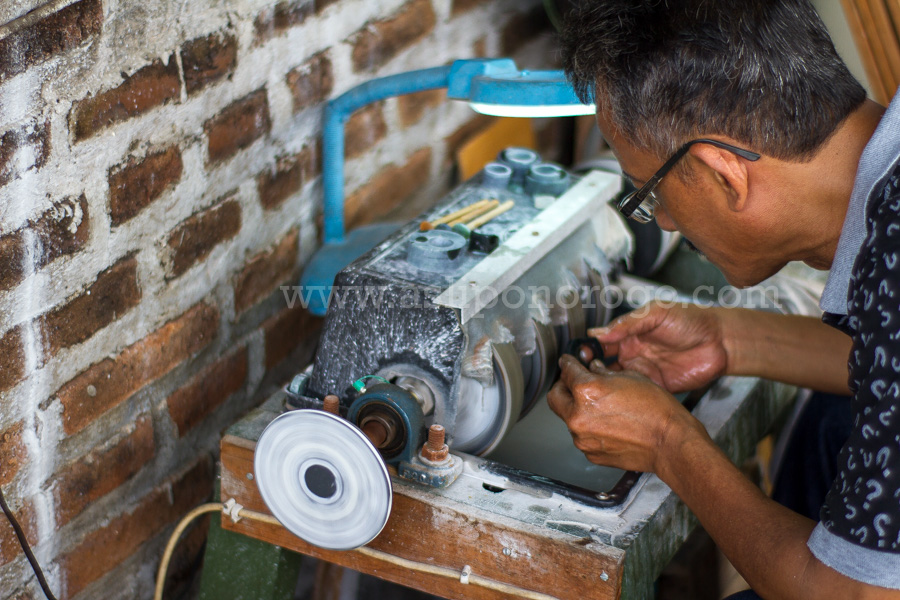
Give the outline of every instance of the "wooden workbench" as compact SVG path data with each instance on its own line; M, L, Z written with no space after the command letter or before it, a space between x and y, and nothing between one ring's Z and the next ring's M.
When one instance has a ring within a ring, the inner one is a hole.
M623 505L607 509L591 507L552 493L541 494L511 484L486 470L484 459L466 456L464 474L446 490L435 490L393 478L394 503L386 529L367 547L406 559L460 571L467 565L475 575L558 598L651 598L653 582L695 526L695 518L665 484L653 475L643 475ZM714 439L735 462L745 460L779 415L789 406L795 389L751 378L726 378L716 383L693 410ZM515 597L441 576L419 573L355 551L337 552L310 546L281 527L244 519L236 523L223 517L222 528L368 574L451 599L491 599ZM233 499L250 510L268 513L254 480L253 457L255 443L265 426L281 412L280 397L275 397L228 430L221 443L221 499Z

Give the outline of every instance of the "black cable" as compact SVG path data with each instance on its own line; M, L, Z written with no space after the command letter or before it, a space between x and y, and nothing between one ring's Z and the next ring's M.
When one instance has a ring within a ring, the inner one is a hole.
M48 585L41 568L36 559L28 543L23 530L7 505L2 493L2 489L0 489L0 507L10 522L21 546L35 574L44 593L49 600L57 600Z

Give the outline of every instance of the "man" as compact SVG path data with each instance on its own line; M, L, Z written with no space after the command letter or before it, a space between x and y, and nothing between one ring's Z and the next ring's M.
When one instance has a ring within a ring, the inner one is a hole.
M567 422L576 446L596 463L655 473L684 500L755 592L766 598L900 598L900 188L900 100L887 110L869 100L838 57L823 25L807 0L606 0L581 3L569 16L562 40L565 68L581 97L596 100L598 125L639 191L619 204L624 214L681 232L737 286L755 285L795 259L831 272L822 303L827 324L817 319L737 310L653 306L644 316L627 316L591 333L618 362L609 370L595 360L588 371L570 356L561 359L562 379L549 394L550 407ZM833 393L853 394L854 427L838 459L838 474L817 524L771 501L742 476L671 393L698 388L724 374L758 376Z

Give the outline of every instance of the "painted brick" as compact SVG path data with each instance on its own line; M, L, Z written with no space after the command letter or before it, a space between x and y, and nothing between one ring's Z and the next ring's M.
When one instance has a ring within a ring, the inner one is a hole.
M39 325L46 354L51 357L61 349L70 347L85 341L95 333L121 317L140 302L142 296L137 279L137 259L133 256L128 256L101 273L88 289L64 305L42 315L39 319Z
M110 217L113 225L119 225L131 219L179 181L183 173L183 165L181 152L177 145L139 159L131 157L125 162L110 169L108 177L110 209Z
M383 102L379 102L367 106L355 112L348 120L345 126L345 158L352 158L363 154L380 140L384 138L387 133L387 126L384 120L383 109Z
M183 387L179 389L167 399L168 411L178 430L179 437L182 437L189 431L198 425L218 408L233 394L242 388L246 380L248 369L248 349L245 347L221 359L196 376Z
M23 422L19 422L0 433L0 485L4 485L10 482L18 472L20 468L27 460L28 455L27 450L22 438L23 434L24 426Z
M446 99L446 90L429 90L422 92L401 96L398 99L398 107L401 125L404 127L408 127L420 121L427 111L443 103Z
M171 55L166 64L158 59L129 76L117 87L79 101L72 107L71 126L76 141L85 140L107 127L144 113L156 107L179 98L181 86L175 55Z
M310 0L279 1L275 6L267 8L256 17L254 24L256 42L259 43L283 33L290 28L301 24L315 11L315 2Z
M23 329L20 325L0 335L0 354L3 358L0 368L0 391L6 390L14 386L25 377L25 356L23 336Z
M212 83L232 74L237 63L237 40L232 34L217 33L204 37L194 39L183 44L180 50L186 91L190 95L195 93Z
M57 528L62 527L81 512L91 503L119 487L133 477L155 455L152 420L148 415L139 418L129 433L110 448L102 450L95 450L71 464L63 468L52 480L56 510Z
M451 15L454 16L467 12L478 6L483 5L488 3L488 0L452 0Z
M286 77L286 82L292 93L293 109L295 113L312 105L319 103L328 97L333 89L334 81L333 67L327 52L320 52L289 72Z
M26 251L26 237L23 229L0 237L0 263L3 267L0 271L0 290L9 289L22 281L31 269L30 259Z
M33 24L17 31L0 40L0 82L1 82L47 60L55 55L65 52L84 43L101 32L103 20L103 9L101 0L81 0L45 17Z
M345 213L349 229L382 217L401 204L418 189L426 183L430 176L431 149L427 147L416 151L403 166L391 165L383 169L366 185L352 194L345 203Z
M195 306L176 319L171 321L139 341L126 348L113 358L107 358L91 366L63 386L56 394L63 407L63 424L66 433L70 435L81 430L104 413L125 401L145 385L163 376L208 345L215 337L219 322L219 313L213 306L203 303Z
M483 58L487 56L487 37L481 37L473 43L473 56Z
M351 37L353 67L355 72L374 70L383 65L403 50L426 36L435 27L436 17L430 0L411 0L396 13L389 18L369 23Z
M236 200L225 200L204 211L191 216L176 227L169 235L167 245L171 255L170 277L179 277L193 265L207 257L216 246L234 237L239 232L241 225L241 208Z
M57 202L40 216L38 220L30 224L34 236L37 241L36 251L32 259L36 268L40 268L63 256L71 255L83 248L89 239L90 231L90 216L86 198L83 194L78 198L70 197Z
M551 24L542 5L539 5L530 10L513 16L502 30L501 41L502 55L507 56L512 54L529 42L534 40L551 29Z
M322 318L316 317L301 307L291 308L286 309L266 321L262 327L265 338L265 364L267 369L272 369L288 358L297 347L305 343L311 344L317 338L323 322Z
M207 121L204 127L208 137L208 155L211 162L223 161L233 156L240 150L247 147L253 142L272 130L266 89L260 89L232 103L217 116Z
M0 521L0 566L4 565L13 560L23 552L19 542L11 525L5 516ZM11 508L15 517L25 534L26 539L33 548L38 541L35 509L31 501L26 500L20 509ZM10 499L7 497L8 504Z
M274 247L251 258L236 278L234 289L235 297L235 312L241 313L272 292L278 284L287 280L293 275L297 260L297 255L299 235L297 230L293 230L283 237Z
M73 254L83 248L89 238L90 230L90 222L86 198L83 194L80 198L66 198L56 203L35 221L29 223L21 229L6 236L0 237L0 265L4 265L0 272L0 290L9 289L18 284L30 273L43 267L60 257ZM32 244L31 252L27 248L28 243Z
M260 202L264 209L271 210L278 208L286 199L298 192L311 180L321 172L321 154L319 144L316 140L312 145L304 147L298 154L279 159L271 170L264 171L257 175L257 186Z
M320 13L327 7L340 1L341 0L315 0L314 2L316 13Z
M67 598L74 596L132 555L146 542L164 530L171 523L182 516L197 504L210 497L212 490L212 475L211 462L205 457L184 474L158 488L146 497L136 508L113 519L106 525L88 535L80 544L61 558L60 565Z
M33 169L40 169L48 160L51 150L50 126L48 122L31 122L20 128L7 131L0 136L0 187L19 177L23 173Z

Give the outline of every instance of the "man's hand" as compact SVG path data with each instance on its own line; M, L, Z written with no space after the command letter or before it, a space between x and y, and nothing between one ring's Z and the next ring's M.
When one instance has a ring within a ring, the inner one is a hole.
M613 365L613 370L627 370L639 372L670 392L675 393L702 388L726 372L729 360L725 342L722 310L691 305L664 306L653 302L646 307L617 319L607 327L592 329L587 332L600 342L606 356L617 356L617 364Z
M634 471L656 472L659 454L668 450L683 439L684 434L702 427L678 402L674 397L637 372L614 372L606 369L600 361L592 361L590 371L572 356L564 355L560 360L561 378L548 393L548 403L551 409L565 421L572 435L574 444L592 462Z

